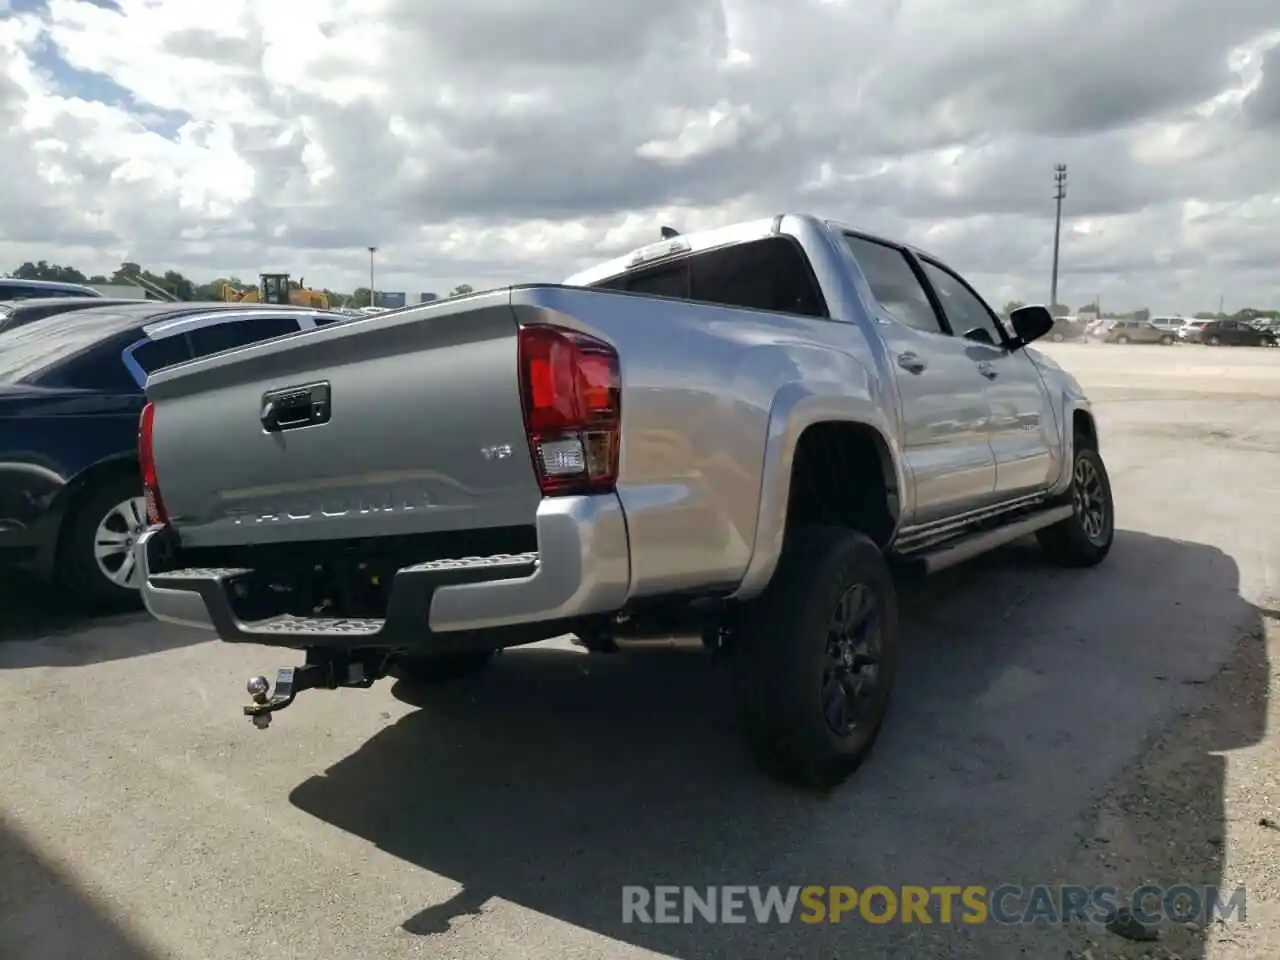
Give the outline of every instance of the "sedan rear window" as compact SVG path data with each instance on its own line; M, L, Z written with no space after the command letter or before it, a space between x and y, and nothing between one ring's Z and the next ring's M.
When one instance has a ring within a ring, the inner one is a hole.
M101 313L96 309L58 315L0 333L0 383L28 379L116 334L137 325L135 316L109 312Z

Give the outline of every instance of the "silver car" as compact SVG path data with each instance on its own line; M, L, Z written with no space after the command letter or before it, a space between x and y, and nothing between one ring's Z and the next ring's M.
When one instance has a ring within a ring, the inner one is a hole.
M1158 343L1168 345L1174 344L1177 338L1173 332L1161 329L1149 321L1127 319L1117 321L1107 332L1103 338L1104 343L1128 344L1133 343Z

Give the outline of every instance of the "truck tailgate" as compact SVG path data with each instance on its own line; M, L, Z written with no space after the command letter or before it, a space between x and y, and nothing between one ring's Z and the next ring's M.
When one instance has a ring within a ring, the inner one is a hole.
M154 456L161 496L172 525L192 547L373 537L533 524L541 496L526 438L519 390L517 324L506 289L418 310L360 319L206 358L156 373L146 392L155 405Z

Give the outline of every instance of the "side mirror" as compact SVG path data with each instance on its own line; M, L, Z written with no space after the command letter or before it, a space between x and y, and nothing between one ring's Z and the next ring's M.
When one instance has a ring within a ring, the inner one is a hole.
M1043 337L1053 329L1054 320L1048 309L1041 305L1026 305L1015 310L1009 315L1015 335L1015 348L1027 345Z

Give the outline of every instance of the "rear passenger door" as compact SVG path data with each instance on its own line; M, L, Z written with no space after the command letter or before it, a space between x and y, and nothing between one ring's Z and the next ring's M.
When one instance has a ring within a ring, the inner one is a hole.
M990 504L995 492L995 456L986 432L990 411L985 381L972 350L974 344L953 334L931 299L918 268L905 249L874 238L848 233L843 238L861 269L879 308L875 320L895 368L902 422L904 458L915 488L915 511L909 523L914 526L948 518Z

